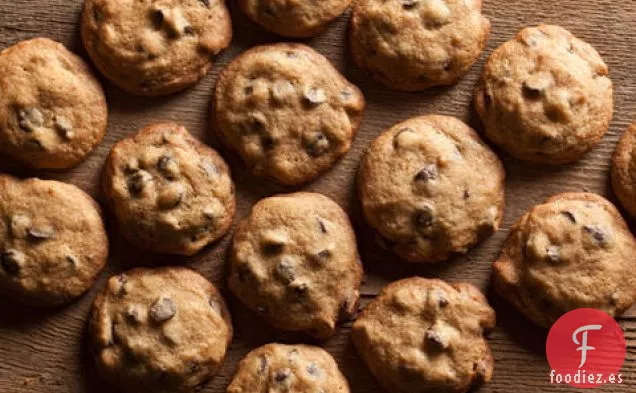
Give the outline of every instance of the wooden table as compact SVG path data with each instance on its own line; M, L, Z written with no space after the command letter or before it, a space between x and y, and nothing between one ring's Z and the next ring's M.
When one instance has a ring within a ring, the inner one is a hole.
M492 32L487 51L467 76L457 86L420 93L404 93L389 90L377 84L352 64L345 38L350 14L343 16L309 44L325 55L353 82L362 88L368 103L361 129L350 152L329 172L303 189L325 193L348 209L357 232L366 275L362 292L364 305L388 282L414 275L472 282L487 292L498 317L498 326L490 338L496 362L494 380L479 392L499 392L576 391L566 386L550 385L544 346L547 331L532 326L512 307L492 293L489 284L491 266L512 224L525 210L554 193L568 191L593 191L615 200L608 186L609 160L619 136L636 115L636 0L485 0L485 13L492 21ZM354 177L362 154L371 141L390 125L414 115L433 113L454 115L479 128L472 104L472 93L487 54L514 35L522 27L540 22L560 24L593 45L608 63L615 88L615 117L609 132L597 147L577 164L556 168L524 165L502 154L507 173L507 206L501 230L464 257L436 266L408 265L375 246L361 217L354 187ZM191 258L154 255L136 250L120 237L111 217L106 218L112 245L108 267L93 289L77 302L61 309L39 310L17 305L6 299L0 299L0 392L58 393L113 392L96 377L85 343L86 318L92 300L109 275L135 265L183 264L198 271L221 287L232 311L236 333L227 358L220 373L203 391L220 393L225 391L240 358L253 348L270 341L298 339L274 333L248 312L225 288L226 251L232 235ZM75 184L100 200L98 181L105 156L115 141L134 133L145 124L162 120L173 120L186 125L192 133L216 148L220 147L216 138L209 130L209 110L213 87L220 69L241 52L252 46L282 40L257 28L231 4L234 27L233 46L219 56L211 73L198 85L180 94L157 98L134 97L104 81L110 111L108 131L103 142L84 163L70 171L61 173L27 171L4 159L0 166L0 171L26 176L57 179ZM77 29L82 0L1 0L0 5L0 49L35 36L45 36L62 42L86 58ZM324 345L336 358L351 384L352 392L361 393L382 392L356 354L349 340L349 323ZM236 158L220 150L230 163L237 186L238 208L236 219L242 218L254 202L264 197L289 190L251 177ZM596 391L611 392L634 392L636 384L636 311L635 307L619 319L629 344L627 359L623 368L625 385L608 385Z

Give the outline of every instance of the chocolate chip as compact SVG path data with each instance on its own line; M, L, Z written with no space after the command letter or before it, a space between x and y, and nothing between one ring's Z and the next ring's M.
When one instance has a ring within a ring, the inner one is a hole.
M200 4L201 3L205 6L209 8L210 4L210 0L199 0Z
M436 231L436 220L434 208L428 204L421 204L416 210L414 214L414 223L416 230L426 237L433 236Z
M283 232L274 230L263 231L262 238L262 249L265 254L278 254L282 252L285 246L289 241L287 234Z
M577 221L573 213L569 211L561 211L561 214L568 218L568 220L572 223L576 223Z
M419 0L400 0L401 4L402 4L403 8L407 9L411 9L415 7L419 2Z
M254 89L252 85L251 84L244 87L244 94L247 95L251 95L253 93Z
M465 190L464 190L463 194L463 198L465 199L469 199L471 195L469 190L467 189Z
M172 318L176 313L176 305L170 297L162 296L152 304L150 309L149 314L152 320L156 323L162 323Z
M162 10L155 10L151 12L150 16L152 23L157 29L161 27L164 21L164 14Z
M295 283L291 283L289 287L290 293L292 295L292 299L295 301L299 300L304 297L308 293L309 289L309 287L307 283L297 283L293 282Z
M315 254L310 257L314 261L322 264L330 258L332 254L330 250L326 249L324 249Z
M317 376L320 374L320 370L316 364L314 363L310 363L306 368L307 372L311 375L313 376Z
M446 307L449 303L448 299L446 299L443 295L439 294L438 297L438 304L440 308L442 308Z
M283 368L283 369L278 370L275 375L275 381L279 383L281 383L285 381L290 377L292 373L291 369L287 368Z
M152 179L152 175L148 172L144 170L139 170L130 176L128 182L128 187L130 194L137 195L141 193Z
M350 90L346 89L347 90L342 90L340 93L341 100L344 102L348 102L353 95L353 94Z
M426 341L433 349L438 350L446 350L449 346L448 340L443 338L439 333L429 328L425 333L425 337Z
M55 129L58 133L62 137L69 140L73 138L75 134L74 133L72 123L66 117L60 116L55 116L54 121L54 125Z
M321 232L323 233L327 233L327 229L323 221L319 218L317 218L318 225Z
M124 296L127 292L126 287L126 285L128 281L127 277L123 274L119 274L121 275L116 276L114 288L114 292L116 296L120 297Z
M597 226L585 226L583 227L586 232L593 237L595 241L602 245L606 244L607 241L605 232L600 228Z
M31 107L31 108L20 109L18 112L18 123L21 129L27 132L31 132L35 131L38 127L42 126L44 122L44 118L42 113L39 109Z
M31 228L27 230L27 233L31 239L40 241L41 240L46 240L51 239L54 235L55 230L51 227L42 227L44 228L35 229Z
M137 324L141 323L141 313L140 306L132 304L127 307L125 315L126 315L127 320L133 323Z
M179 171L179 164L175 159L168 155L162 155L157 162L157 167L159 170L167 179L172 180L178 175Z
M295 278L294 267L292 262L288 259L284 259L276 266L274 274L283 284L287 285L291 283Z
M551 245L546 247L546 254L548 262L553 263L558 263L560 260L560 250L559 246Z
M306 89L304 93L304 97L307 103L313 106L317 106L327 101L326 92L320 88L311 87L313 88Z
M311 132L303 134L302 142L303 146L309 155L316 157L320 156L326 153L329 149L330 144L329 140L323 132Z
M263 150L268 151L272 149L274 147L275 141L272 136L267 134L268 135L262 135L260 138L261 143Z
M266 356L262 355L260 355L259 358L259 362L258 371L257 369L258 374L263 374L266 370L268 366L268 360Z
M40 140L36 138L33 138L28 140L28 148L35 150L46 150L44 146Z
M209 306L215 313L220 314L221 314L221 307L218 301L214 298L210 298L208 301L208 304Z
M15 250L7 250L0 255L1 263L4 270L10 275L15 276L19 274L24 265L25 261L25 256L22 252Z
M539 99L543 93L543 89L539 87L537 86L539 85L533 85L526 81L527 82L523 82L522 87L523 95L527 98L533 100Z
M183 30L186 35L194 35L194 29L190 26L185 26Z
M416 175L415 174L414 180L420 182L427 182L436 180L438 176L438 170L436 165L430 164L432 165L426 165L420 169Z

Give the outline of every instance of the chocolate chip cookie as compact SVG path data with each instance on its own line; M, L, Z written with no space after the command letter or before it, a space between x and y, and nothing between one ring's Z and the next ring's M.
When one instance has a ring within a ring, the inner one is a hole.
M619 315L636 300L636 242L618 211L610 202L598 195L590 193L565 193L553 196L544 203L534 207L515 224L499 258L494 264L493 280L495 289L538 326L549 327L563 314L575 308L594 308L602 310L613 316Z
M222 73L216 85L215 127L226 144L237 152L255 175L269 177L283 184L292 185L303 183L313 179L333 166L336 161L348 151L360 123L364 105L364 98L358 88L342 77L326 58L305 45L283 43L254 47L236 58Z
M392 127L375 140L363 158L358 177L358 189L363 211L368 223L376 232L379 243L409 262L440 262L457 253L464 253L471 247L497 230L503 215L504 203L504 170L497 156L481 141L476 132L459 120L449 116L429 115L409 119Z
M103 290L95 299L89 319L89 331L90 345L99 372L104 379L124 392L136 393L141 392L191 392L213 377L223 361L233 333L230 316L223 299L214 285L194 271L179 267L166 267L157 269L139 268L111 277Z
M246 306L256 312L274 327L289 331L301 331L324 340L334 334L337 321L352 316L357 309L362 271L357 252L355 236L346 213L332 200L320 194L302 192L265 198L253 206L248 216L238 225L231 248L229 287Z
M103 175L103 190L107 200L117 219L121 233L131 242L141 248L155 252L191 255L225 234L231 225L235 209L235 192L228 166L218 153L191 136L183 126L168 122L147 126L134 136L122 140L114 146L105 163Z
M248 353L239 365L235 376L227 389L227 393L268 392L323 392L346 393L350 392L347 380L341 372L332 356L322 348L306 345L267 344Z
M265 29L280 35L290 37L310 37L318 34L323 31L327 24L342 14L350 4L352 0L328 0L317 2L311 2L291 0L238 0L238 4L242 11L253 21Z
M634 217L636 217L636 152L634 148L636 147L636 122L627 129L621 138L617 146L613 157L611 169L611 179L614 192L626 210Z
M85 0L81 21L81 36L88 54L102 73L115 84L133 94L146 95L163 95L182 90L194 84L204 77L212 65L211 57L229 45L232 35L230 16L224 0L169 0L147 1L91 0Z
M488 304L484 296L476 287L466 283L448 284L440 280L415 277L395 282L387 286L363 311L352 327L352 339L359 353L377 379L389 393L440 393L444 392L463 393L478 385L488 382L492 376L494 363L490 347L483 335L495 327L495 312Z
M494 51L488 60L475 97L476 110L484 125L486 136L513 156L526 161L547 164L562 164L577 160L600 140L606 132L612 119L613 107L613 87L608 75L608 68L594 48L559 26L541 25L522 29L513 40L507 42Z
M92 74L88 66L77 56L69 51L61 44L45 38L37 38L21 42L0 52L0 152L33 168L63 169L77 165L102 141L107 125L107 107L102 87Z
M0 175L0 264L0 293L24 303L42 306L54 306L66 303L81 296L91 287L106 263L108 254L108 240L98 205L92 198L75 186L56 181L50 181L33 178L22 180L6 175Z
M354 61L362 68L369 70L374 78L389 87L407 91L417 91L437 86L454 84L466 73L479 57L485 47L490 31L490 22L481 14L482 0L360 0L355 3L351 20L350 45Z

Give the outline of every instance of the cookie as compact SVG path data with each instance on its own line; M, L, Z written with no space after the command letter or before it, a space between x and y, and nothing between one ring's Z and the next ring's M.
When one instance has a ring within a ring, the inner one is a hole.
M195 84L206 75L212 64L211 57L230 45L232 34L230 15L224 0L167 0L155 1L85 0L81 21L81 36L87 52L99 70L116 85L131 93L141 95L160 95L174 93Z
M484 334L495 327L495 313L479 289L468 283L447 284L442 280L413 277L392 283L383 289L379 295L364 309L352 327L352 340L362 358L383 387L390 393L440 393L444 392L463 393L478 385L488 382L492 376L494 363L491 351Z
M0 175L0 271L0 293L23 303L41 306L57 306L78 298L91 287L106 264L108 253L108 241L99 206L92 198L75 186L60 182L33 178L22 180L6 175Z
M342 77L326 58L305 45L283 43L255 47L243 53L222 71L216 86L214 113L215 128L224 142L241 156L246 165L255 175L268 177L286 185L296 185L313 179L333 166L336 161L348 151L360 123L364 106L364 97L358 88Z
M611 181L614 192L626 210L634 217L636 217L636 153L633 148L636 147L636 122L627 129L621 138L616 148L613 158L611 168Z
M482 0L361 0L355 2L351 19L350 46L353 58L359 67L369 70L374 79L391 88L407 91L423 90L431 87L455 84L471 67L477 60L484 49L490 32L490 22L481 14Z
M589 45L559 26L541 25L522 29L513 40L507 42L494 51L486 63L481 81L476 91L475 100L476 110L483 123L486 136L514 157L535 163L550 164L563 164L577 160L600 140L608 129L613 114L613 87L608 75L608 68L598 53Z
M94 300L89 321L89 341L98 371L105 380L124 392L136 393L140 392L179 393L193 391L215 375L224 359L233 334L230 316L224 301L214 285L197 273L189 269L178 267L164 267L155 269L139 268L111 277L103 290Z
M328 23L340 16L350 5L351 0L331 0L316 2L301 2L293 0L238 0L237 4L246 15L254 22L269 31L287 37L309 37L317 35L324 30Z
M464 253L471 247L497 230L503 216L504 204L504 169L498 158L480 139L474 130L456 118L436 115L429 115L409 119L393 126L377 138L363 157L358 176L358 191L363 211L368 223L376 231L379 244L391 250L407 261L419 263L444 261L456 253Z
M36 38L21 42L0 52L0 153L35 169L65 169L77 165L102 141L107 125L107 107L104 93L101 86L82 59L70 52L61 44L45 38Z
M362 272L356 246L356 239L347 215L334 201L320 194L303 192L275 196L263 199L253 206L248 216L241 221L236 230L231 250L230 261L229 287L246 306L260 315L268 323L281 330L305 332L320 339L326 339L334 334L336 323L353 315L357 309Z
M121 233L132 243L143 249L155 252L191 255L223 236L231 225L235 210L235 192L228 166L219 154L190 135L184 127L170 122L148 125L134 136L119 141L112 149L105 163L103 174L103 192L117 219Z
M598 195L590 193L566 193L553 196L544 203L531 208L513 227L500 256L494 264L493 277L494 287L499 294L510 302L529 319L538 325L548 328L563 314L577 308L597 308L615 317L627 309L636 299L636 242L618 211L610 202Z
M346 393L350 392L347 380L341 372L332 356L322 348L308 345L287 345L274 343L265 345L250 352L241 360L236 373L226 392L231 393L266 392L323 392Z

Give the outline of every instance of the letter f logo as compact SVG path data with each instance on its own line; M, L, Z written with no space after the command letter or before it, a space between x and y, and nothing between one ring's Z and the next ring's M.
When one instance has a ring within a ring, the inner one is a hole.
M586 360L586 355L588 350L595 350L595 348L587 345L588 333L589 330L601 330L602 325L586 325L582 326L575 330L572 336L572 341L576 344L581 346L577 348L577 351L581 351L581 362L578 368L580 368L585 364ZM582 331L582 338L581 342L577 339L577 335Z

